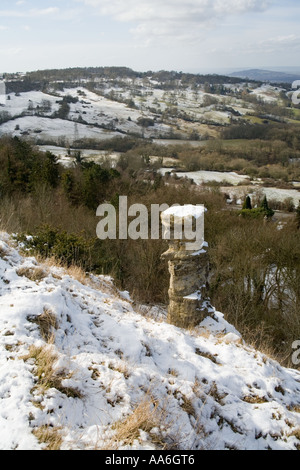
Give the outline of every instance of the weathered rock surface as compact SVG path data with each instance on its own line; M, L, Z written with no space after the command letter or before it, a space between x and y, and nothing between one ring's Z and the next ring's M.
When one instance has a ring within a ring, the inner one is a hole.
M162 222L165 229L169 231L170 236L169 245L169 250L161 256L168 261L170 276L168 320L172 324L184 328L192 327L198 324L208 315L211 308L207 294L209 266L207 253L206 249L207 245L204 241L204 209L197 211L197 206L187 206L185 211L176 208L172 212L172 208L162 213ZM195 247L196 251L190 249L191 240L186 238L182 229L182 240L174 239L183 227L187 217L196 235ZM202 220L198 221L201 216Z

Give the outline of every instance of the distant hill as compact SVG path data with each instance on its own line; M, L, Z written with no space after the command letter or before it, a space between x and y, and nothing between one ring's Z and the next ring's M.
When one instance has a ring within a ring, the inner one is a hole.
M249 69L251 70L246 70L238 72L231 73L229 76L239 78L246 78L250 80L277 83L291 83L296 80L300 79L300 74L296 75L297 74L291 74L282 72L265 70L257 69Z

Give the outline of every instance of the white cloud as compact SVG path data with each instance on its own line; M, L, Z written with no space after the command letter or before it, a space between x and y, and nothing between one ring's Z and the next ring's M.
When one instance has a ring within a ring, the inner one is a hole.
M260 42L259 45L261 49L268 53L278 53L286 51L300 50L300 36L292 34L290 35L283 35L270 38Z
M182 22L186 19L200 21L205 21L210 18L215 18L216 16L227 15L234 13L242 13L254 11L262 11L271 3L270 0L189 0L182 2L182 0L164 0L164 3L159 0L128 0L125 2L122 0L81 0L86 4L98 8L101 13L110 15L121 21L149 21L157 19L162 20L174 20Z
M77 0L96 8L100 14L110 16L115 19L122 22L129 22L136 25L130 29L135 35L150 42L155 39L160 41L164 39L196 40L201 37L206 28L211 26L231 15L239 15L252 12L260 12L265 10L272 2L267 0L163 0L123 0Z

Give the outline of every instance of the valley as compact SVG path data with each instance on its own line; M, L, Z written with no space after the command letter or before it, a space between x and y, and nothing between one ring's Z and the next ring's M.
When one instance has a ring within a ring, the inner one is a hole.
M282 202L291 198L295 207L300 199L297 188L300 177L299 159L300 152L296 143L284 145L276 135L276 129L294 128L296 133L300 122L300 111L291 105L291 85L251 81L236 77L206 76L168 72L154 72L140 73L124 68L76 69L32 72L24 75L12 74L5 76L6 98L0 109L0 135L22 138L44 151L51 151L65 165L72 166L74 152L80 151L81 158L114 166L120 157L137 146L140 150L140 158L147 158L147 168L158 169L161 162L160 174L164 175L172 171L181 177L192 179L196 185L217 185L233 199L242 199L246 190L245 183L250 185L250 193L262 191L275 201ZM272 128L275 141L284 155L261 164L250 166L257 143L260 152L269 153L270 149L263 149L259 139L264 142L265 134ZM234 128L244 137L245 133L254 133L253 138L239 139L239 135L225 136L226 132L232 133ZM252 152L251 157L242 155L246 149ZM233 155L230 163L224 151ZM206 152L205 161L201 158ZM290 160L287 165L287 152ZM229 192L227 186L233 186ZM233 188L237 185L243 188Z

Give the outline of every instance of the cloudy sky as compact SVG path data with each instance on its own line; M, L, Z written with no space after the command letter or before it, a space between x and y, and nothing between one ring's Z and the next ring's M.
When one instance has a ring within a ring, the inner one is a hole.
M0 0L0 72L30 71L39 69L84 66L127 66L139 71L152 70L177 70L203 73L231 69L296 66L300 67L300 0L38 0Z

